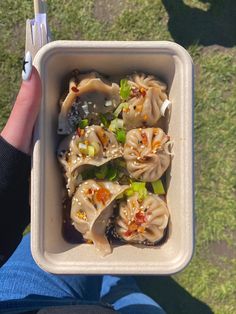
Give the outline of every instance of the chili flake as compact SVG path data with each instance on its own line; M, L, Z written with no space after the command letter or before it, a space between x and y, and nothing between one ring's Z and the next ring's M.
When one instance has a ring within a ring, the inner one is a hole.
M152 143L154 144L152 146L154 150L155 150L161 147L161 142L160 141L156 141Z
M130 109L128 108L124 108L122 109L124 113L125 111L126 113L130 111Z
M75 86L71 87L71 89L74 93L78 93L79 91L80 90L76 87Z
M128 229L131 231L132 231L132 232L137 230L138 226L136 223L137 222L132 221L129 225Z
M143 132L141 134L142 139L142 143L146 146L148 143L148 141L147 134Z
M138 232L140 233L144 233L145 229L145 227L141 226L139 227L138 228Z
M143 117L143 120L146 121L147 121L148 117L146 113Z
M80 128L77 128L77 135L80 137L84 136L85 132L85 130Z
M146 92L145 88L141 87L140 90L141 95L144 97L146 96Z
M138 104L136 107L135 111L141 113L143 108L143 104Z
M132 231L128 230L125 232L124 231L124 236L128 237L132 235Z
M104 206L109 199L110 199L110 195L111 195L109 190L105 188L101 188L97 190L96 191L96 198L98 201L103 203Z
M146 222L146 218L145 214L141 211L139 211L139 212L135 214L135 222L137 225L141 225L141 224Z

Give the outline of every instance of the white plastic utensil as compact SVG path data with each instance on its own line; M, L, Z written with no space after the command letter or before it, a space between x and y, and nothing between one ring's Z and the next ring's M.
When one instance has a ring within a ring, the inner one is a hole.
M25 52L30 51L33 59L40 48L46 44L51 41L51 34L48 25L47 21L46 6L46 0L34 0L34 15L35 15L34 19L27 19L26 24L26 35Z

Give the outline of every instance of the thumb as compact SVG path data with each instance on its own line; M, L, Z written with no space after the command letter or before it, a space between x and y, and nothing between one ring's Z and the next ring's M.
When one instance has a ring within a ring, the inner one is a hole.
M29 154L32 135L33 129L39 110L41 99L41 83L39 75L36 69L33 66L30 78L26 81L22 81L22 84L15 103L7 123L2 132L1 135L6 141L16 148L20 150L25 153Z

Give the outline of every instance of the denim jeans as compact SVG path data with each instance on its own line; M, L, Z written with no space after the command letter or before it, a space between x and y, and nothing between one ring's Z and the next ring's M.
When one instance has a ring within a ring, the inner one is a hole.
M118 313L131 314L142 313L163 314L164 312L156 302L146 295L141 292L133 278L129 276L109 276L111 275L97 276L63 275L56 275L45 272L37 266L31 255L30 246L30 237L28 233L22 240L20 244L14 253L4 266L0 270L0 313L16 313L39 309L45 307L63 305L90 304L107 304L112 306Z

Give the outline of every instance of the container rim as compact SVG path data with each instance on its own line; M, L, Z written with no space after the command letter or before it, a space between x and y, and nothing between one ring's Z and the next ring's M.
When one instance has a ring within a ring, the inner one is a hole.
M189 87L193 89L193 62L191 57L187 50L178 44L170 41L94 41L58 40L47 44L39 50L34 60L34 64L41 72L42 68L42 64L55 53L59 52L63 48L68 52L72 52L80 48L84 50L93 50L95 53L108 52L110 48L113 52L115 48L118 52L124 50L131 51L133 50L148 51L152 52L157 50L161 53L167 53L180 57L180 59L184 59L187 67L191 69L192 81L188 81ZM35 232L40 230L36 222L39 213L34 210L32 205L32 226L34 230L31 234L31 249L33 257L38 265L45 270L52 273L65 274L74 273L73 269L67 269L67 265L62 265L53 261L48 255L43 252L42 244ZM176 262L168 265L168 270L161 269L161 271L151 270L142 274L170 275L182 271L190 262L193 256L194 252L195 235L194 230L194 215L192 224L193 228L190 228L189 241L191 245L188 251L184 252ZM111 273L118 274L137 274L138 270L131 266L121 271L115 268L113 273L111 267L107 269L101 267L98 273L98 268L95 266L89 269L89 273L87 267L81 266L79 274L107 274ZM194 175L193 158L191 167L192 173L192 202L192 214L194 214ZM37 176L37 173L32 172L33 176ZM193 150L192 152L192 158L194 155ZM32 161L32 170L33 168L33 159ZM40 146L36 149L40 150ZM193 123L193 117L191 117L192 121Z
M192 58L186 49L177 43L170 41L94 41L72 40L56 40L45 45L38 51L34 59L33 65L37 65L41 63L42 59L49 54L55 53L57 49L65 48L69 50L72 49L77 49L78 47L83 48L94 49L98 48L101 53L101 48L108 49L115 49L114 48L119 50L137 48L141 50L145 50L150 49L150 50L161 49L164 51L168 50L169 51L176 55L176 54L182 58L184 58L188 65L193 66L193 62Z

